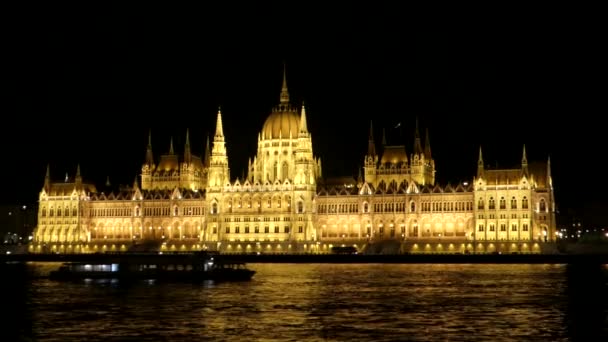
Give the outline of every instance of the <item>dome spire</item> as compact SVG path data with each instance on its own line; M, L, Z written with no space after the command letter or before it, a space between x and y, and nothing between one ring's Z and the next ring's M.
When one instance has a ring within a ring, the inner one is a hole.
M283 104L288 104L290 99L289 98L289 94L287 86L286 73L286 64L284 63L283 81L282 86L280 97L280 103Z

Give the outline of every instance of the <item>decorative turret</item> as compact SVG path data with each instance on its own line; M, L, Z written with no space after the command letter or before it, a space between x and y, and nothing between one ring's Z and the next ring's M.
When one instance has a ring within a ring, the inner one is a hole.
M423 153L419 131L418 119L416 119L415 133L414 150L414 154L418 155L422 155Z
M368 150L367 157L372 156L372 157L376 156L376 152L374 139L373 136L373 124L371 120L370 123L370 128L368 140Z
M171 136L170 140L170 144L169 153L171 155L175 154L174 151L173 143L173 139Z
M549 155L547 162L547 178L548 186L549 186L552 191L553 189L552 179L551 170L551 160Z
M211 191L221 191L221 186L229 182L230 178L227 153L225 145L222 122L221 108L218 108L216 128L210 160L208 185Z
M217 119L216 124L216 130L214 138L214 142L219 140L221 137L221 141L224 141L224 137L222 120L221 111L221 107L218 107Z
M48 163L47 166L44 183L44 190L48 193L50 190L51 183L50 176L50 166Z
M110 178L108 174L105 185L107 188L111 187Z
M283 104L289 104L290 99L288 90L287 86L286 75L286 66L284 63L284 67L283 80L282 87L280 97L280 103Z
M192 156L190 146L189 133L189 129L187 129L186 132L186 140L184 150L184 162L188 164L190 164L192 161Z
M206 145L205 147L204 162L205 167L209 167L210 159L210 147L209 134L207 134Z
M79 190L81 188L82 184L82 179L80 167L80 164L78 164L77 167L75 179L76 186Z
M482 154L482 149L480 145L479 151L479 155L477 169L477 177L479 178L483 178L484 174L484 164Z
M382 146L383 148L387 145L386 132L385 128L383 128L382 133Z
M428 128L426 128L425 135L425 147L424 145L425 153L424 151L425 159L429 162L432 158L431 154L431 150L429 134Z
M365 157L364 162L364 181L371 183L375 182L376 176L376 168L378 161L378 156L376 151L373 133L373 124L370 120L370 128L368 140L368 151Z
M523 148L522 158L521 162L522 166L522 171L523 175L528 176L528 164L525 145L524 143Z
M154 165L154 160L153 155L152 148L151 129L149 132L148 143L146 153L146 164L150 166Z
M302 107L300 121L300 128L299 130L300 134L308 134L307 126L306 113L305 105L303 102Z

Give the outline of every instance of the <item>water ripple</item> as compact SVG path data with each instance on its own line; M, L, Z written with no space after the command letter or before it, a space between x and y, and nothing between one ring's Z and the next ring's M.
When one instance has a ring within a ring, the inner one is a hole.
M58 283L43 279L26 280L17 276L4 283L2 290L14 292L0 310L4 317L9 317L3 330L14 333L14 340L59 341L119 341L198 340L229 341L434 341L438 340L497 341L523 341L606 340L608 325L608 279L606 268L579 270L563 265L400 265L250 264L257 272L252 281L235 283L207 283L202 285L141 283L125 285L114 282ZM30 264L36 272L43 272L53 265Z

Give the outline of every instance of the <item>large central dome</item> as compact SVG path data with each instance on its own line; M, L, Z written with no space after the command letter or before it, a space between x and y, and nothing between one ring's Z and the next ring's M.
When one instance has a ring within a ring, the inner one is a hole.
M299 128L299 117L296 111L292 108L279 106L265 121L262 131L262 139L278 139L281 137L285 139L290 137L290 131L293 138L297 137Z
M293 106L289 103L289 93L287 88L286 73L284 69L282 89L280 96L280 103L275 107L270 115L265 122L262 131L262 139L269 139L290 138L290 132L292 137L297 137L299 128L299 117L297 108Z

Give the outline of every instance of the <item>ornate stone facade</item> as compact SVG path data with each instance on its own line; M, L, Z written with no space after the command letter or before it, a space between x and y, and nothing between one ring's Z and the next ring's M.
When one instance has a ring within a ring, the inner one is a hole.
M490 170L485 168L480 148L477 175L471 181L441 186L435 183L435 163L432 157L428 130L422 146L417 122L412 153L408 156L405 146L387 145L384 135L381 147L377 153L371 126L363 176L334 184L323 180L320 158L314 156L305 107L298 108L290 103L285 75L279 104L274 107L258 136L257 154L248 162L248 175L243 179L231 180L221 114L218 110L216 128L211 150L208 138L205 156L192 156L188 131L182 159L176 155L171 141L168 154L162 155L156 165L150 136L141 176L141 187L136 179L132 186L108 193L98 191L94 185L83 182L79 167L73 180L66 176L65 182L52 182L48 168L40 198L38 221L30 251L63 253L117 251L148 249L185 251L207 249L238 253L330 252L332 246L353 245L362 250L381 252L442 253L539 252L555 239L555 207L550 162L529 164L524 149L520 167L506 170Z

